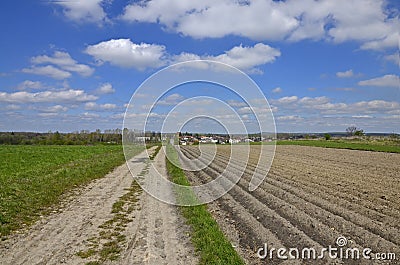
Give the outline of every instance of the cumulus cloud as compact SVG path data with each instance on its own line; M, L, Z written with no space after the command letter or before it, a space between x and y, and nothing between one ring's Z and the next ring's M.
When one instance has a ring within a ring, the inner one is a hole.
M257 43L252 47L247 46L243 47L242 45L234 47L231 50L227 51L223 54L216 56L209 56L205 57L205 59L217 61L231 65L247 72L259 72L259 70L254 67L275 61L275 59L281 55L280 51L267 45L261 43Z
M88 120L88 121L99 118L100 116L99 114L95 113L94 113L85 112L81 114L80 113L79 118L83 120Z
M165 50L165 46L161 45L144 43L136 44L129 39L112 39L108 41L104 41L94 45L90 45L86 48L85 52L93 57L101 63L106 62L116 66L128 68L131 67L141 70L145 70L147 68L156 68L164 65Z
M319 97L313 97L315 98L309 97L304 97L298 100L298 102L304 105L318 105L325 104L329 102L329 98L325 97L326 96L323 96Z
M180 102L184 100L184 97L181 95L177 93L175 93L168 96L164 99L157 102L157 104L164 105L176 105Z
M273 93L281 93L283 91L281 87L277 87L273 89L272 92Z
M183 52L178 55L173 55L172 57L172 61L178 63L178 62L182 62L194 60L201 60L202 58L201 56L196 54L184 52Z
M278 116L276 119L280 121L300 121L305 120L301 117L296 115L289 115L285 116Z
M400 67L400 52L398 52L396 53L384 56L384 58L387 62L388 61L392 62Z
M164 26L167 30L176 32L196 38L218 38L230 35L242 36L259 41L283 40L296 41L307 39L319 40L324 39L339 43L347 41L360 41L362 49L381 49L397 47L398 43L398 30L400 24L396 16L391 16L386 7L386 1L382 0L322 1L275 1L271 0L255 1L226 1L198 0L188 1L172 0L168 1L160 0L134 2L126 6L121 18L126 21L158 23Z
M400 34L395 30L398 30L394 27L400 28L400 24L398 21L393 27L393 29L386 36L382 38L378 38L375 40L369 41L365 43L361 46L361 49L368 50L385 50L383 49L398 47L400 36Z
M92 56L101 63L106 62L121 67L132 67L140 70L144 70L148 68L155 68L163 66L167 64L199 59L217 61L231 65L249 73L258 73L261 71L256 67L264 64L274 62L281 54L279 50L262 43L258 43L253 46L247 46L239 45L219 55L200 55L184 52L177 55L173 55L168 53L165 46L156 44L149 44L145 43L137 44L133 43L130 39L113 39L111 40L102 42L94 45L88 46L85 52Z
M6 108L3 109L8 110L17 110L21 109L21 106L19 105L14 104L10 104L4 107Z
M358 82L358 85L363 86L368 86L387 87L393 87L400 88L400 77L396 75L392 74L388 74L390 75L384 75L384 76Z
M378 100L372 100L370 101L363 101L357 102L352 104L351 107L360 111L365 111L372 112L385 110L389 111L391 110L395 110L399 109L400 105L399 102L392 101Z
M25 73L39 75L47 76L52 78L62 80L60 79L65 79L71 77L71 73L57 68L51 65L46 65L48 66L33 66L29 68L26 68L22 69L22 72Z
M56 105L48 107L44 108L41 108L40 111L46 113L55 113L64 112L68 110L68 108L64 106L60 105Z
M337 77L342 78L346 78L354 76L353 70L351 69L343 72L337 72L336 75Z
M22 72L27 73L46 76L56 79L66 79L72 76L71 72L75 72L82 76L91 76L95 70L87 65L80 64L76 61L66 52L56 51L53 56L43 55L32 57L31 60L32 65L30 68L26 68L22 69ZM40 66L44 64L48 64L50 65ZM33 85L28 83L24 85Z
M249 73L260 73L261 71L256 67L259 66L276 61L274 60L281 55L280 51L265 44L261 43L258 43L253 46L244 46L242 45L236 46L222 54L214 56L206 55L201 56L199 55L188 53L182 53L178 55L172 56L172 62L178 62L190 60L197 60L201 59L215 61L227 64Z
M376 100L364 101L360 101L351 103L333 102L329 98L324 96L320 97L308 97L298 98L296 95L291 97L284 97L277 99L271 100L273 104L279 106L279 113L293 113L293 111L309 114L329 114L336 115L334 114L361 115L368 115L372 113L390 114L397 113L400 109L400 103L395 101Z
M286 96L288 97L283 97L276 100L271 100L271 102L282 104L290 104L295 102L299 99L298 98L297 96Z
M233 100L228 100L226 103L232 107L244 107L248 105L243 101Z
M31 58L31 62L34 64L45 64L47 63L52 64L57 66L63 70L77 73L83 76L89 76L93 74L94 71L95 70L87 65L77 63L67 52L55 51L53 55L53 56L42 55Z
M44 87L44 85L39 81L37 81L25 80L17 86L18 91L19 90L34 89L40 89Z
M63 91L45 91L34 93L24 91L12 93L0 92L0 102L19 103L43 103L47 102L52 103L72 103L92 101L97 99L97 97L93 95L88 94L82 90L76 90L70 89Z
M350 117L353 117L351 118L360 119L369 119L374 117L370 115L354 115Z
M116 108L117 106L114 104L109 103L103 104L98 104L94 102L87 102L85 105L85 110L111 110Z
M115 92L115 90L111 84L109 83L104 83L106 84L102 84L98 89L95 90L96 94L111 94Z
M154 23L158 22L166 26L167 29L173 30L196 38L213 37L223 37L227 35L236 35L248 37L258 40L275 39L281 39L298 26L298 21L294 18L286 14L283 9L284 5L278 2L268 1L252 1L247 5L240 1L213 1L209 0L203 1L181 1L177 0L169 1L156 0L154 1L135 3L127 6L122 17L125 21L131 21L150 22Z
M83 1L55 1L52 3L62 6L64 15L69 19L76 22L102 22L107 20L107 16L103 9L102 4L105 0L85 0Z

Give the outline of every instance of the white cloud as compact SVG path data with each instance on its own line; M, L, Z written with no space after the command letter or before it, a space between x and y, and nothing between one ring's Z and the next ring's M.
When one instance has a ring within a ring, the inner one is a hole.
M250 114L254 113L254 109L248 106L244 106L246 107L242 107L237 110L238 113L241 114Z
M34 64L45 64L47 63L55 65L66 71L73 72L75 72L83 76L89 76L93 74L94 71L95 70L87 65L82 64L78 64L68 53L59 51L55 51L52 57L50 56L44 55L38 56L31 58L31 62Z
M44 87L44 86L41 82L37 81L25 80L17 86L18 91L19 90L34 89L39 89Z
M400 52L399 52L389 55L384 56L384 58L386 61L390 61L399 66L400 68Z
M337 72L336 75L337 77L342 78L346 78L354 76L353 70L351 69L343 72Z
M290 115L286 116L279 116L275 119L282 121L282 120L285 121L298 121L305 120L302 117L294 115Z
M21 109L21 106L19 105L13 104L9 104L11 105L7 105L5 108L5 110L17 110Z
M229 50L221 54L213 56L211 55L200 55L183 52L177 55L172 55L167 52L165 46L156 44L149 44L145 43L137 44L133 43L130 39L114 39L102 42L94 45L88 46L85 52L93 57L100 63L106 62L121 67L132 67L140 70L144 70L148 68L157 68L168 64L192 60L207 60L216 61L231 65L249 73L259 73L260 71L257 66L272 62L281 55L280 51L265 44L258 43L253 46L236 46Z
M108 103L104 104L98 104L94 102L87 102L85 105L85 110L111 110L116 108L116 106L117 105Z
M60 113L56 112L42 112L44 113L39 113L38 115L39 117L50 118L59 116Z
M370 115L354 115L350 117L353 117L351 118L362 119L370 119L374 117Z
M70 89L63 91L45 91L34 93L24 91L12 93L0 92L0 102L21 103L42 103L46 102L53 103L64 102L62 103L85 102L95 100L98 98L93 95L89 95L82 90L76 90Z
M368 115L372 113L389 114L396 114L400 109L400 103L395 101L375 100L365 101L361 101L350 103L336 102L332 102L329 98L324 96L320 97L309 97L297 98L297 96L293 96L291 97L285 97L272 100L274 104L279 105L279 114L281 115L285 114L290 115L294 112L298 113L315 114L330 114L334 115L339 114L345 114L355 116L364 115Z
M283 91L281 87L277 87L273 89L272 92L273 93L281 93Z
M91 0L77 1L71 0L73 1L56 1L52 3L62 6L64 15L69 19L78 22L101 22L107 20L106 14L103 9L101 5L104 0Z
M280 56L281 54L279 50L262 43L258 43L253 46L241 46L243 45L236 46L222 54L214 56L208 55L200 55L189 53L184 52L178 55L171 56L173 62L179 62L191 60L199 60L199 59L215 61L227 64L235 67L239 69L248 73L259 73L262 71L255 67L266 64L274 62L276 58Z
M172 61L175 62L182 62L194 60L201 60L202 58L202 57L196 54L189 53L183 52L181 54L172 56Z
M85 120L91 120L99 118L100 116L99 114L86 112L79 115L79 117L80 119Z
M240 69L247 72L258 72L260 71L254 67L268 63L274 62L276 58L281 55L280 51L267 45L261 43L257 43L252 47L247 46L243 47L242 45L234 47L231 50L227 51L223 54L216 56L211 56L205 57L205 59L217 61L231 65Z
M384 75L384 76L358 82L358 85L363 86L369 86L388 87L393 87L400 88L400 80L399 76L391 74L387 75Z
M283 97L276 100L271 100L271 102L275 102L281 104L290 104L295 102L299 99L298 98L297 96L290 96L286 97Z
M167 31L173 31L196 38L218 38L230 35L242 36L259 41L283 40L296 41L307 39L319 40L324 39L339 43L347 41L358 41L362 43L362 49L373 49L392 48L398 46L398 29L400 25L397 17L391 16L386 7L386 1L382 0L322 1L307 0L301 1L275 1L271 0L255 1L229 1L195 0L189 1L173 0L167 1L159 0L141 1L127 5L122 16L123 20L134 22L141 22L160 23Z
M158 22L166 26L167 29L182 33L196 38L213 37L223 37L229 35L236 35L243 36L258 40L273 39L280 39L284 37L299 24L296 19L285 14L282 9L284 5L280 3L271 1L254 1L247 5L240 1L213 1L209 0L203 1L181 1L177 0L167 1L157 0L155 1L143 2L132 4L126 7L122 19L129 21L151 22L153 23Z
M111 94L115 92L115 90L110 83L104 83L106 84L102 84L98 89L97 88L95 92L98 94Z
M312 105L318 105L325 104L329 102L329 98L323 96L321 97L313 97L315 98L308 97L304 97L298 100L300 101L297 101L301 104L309 106L308 105L314 106Z
M368 50L385 50L383 49L398 47L398 45L400 37L399 33L395 31L397 29L395 28L394 28L391 33L382 38L378 38L377 40L375 40L367 42L361 46L361 49ZM395 26L392 27L400 27L400 23L398 21Z
M243 101L233 100L232 100L228 100L227 103L229 105L232 107L244 107L248 105Z
M64 106L60 105L56 105L48 107L44 108L41 108L40 111L46 113L55 113L64 112L68 110L68 108Z
M362 101L351 104L351 109L367 112L385 111L396 110L400 108L400 106L399 102L391 101L393 102L382 100L372 100L370 101Z
M88 46L85 51L88 54L94 57L98 62L108 62L113 65L127 68L132 67L140 70L144 70L147 68L156 68L164 65L165 50L165 46L145 43L137 44L133 43L130 39L111 39L111 40L98 43L98 44Z
M181 95L177 93L175 93L168 96L164 99L157 102L157 104L164 105L175 105L184 100L184 97Z
M45 66L33 66L30 68L26 68L22 69L22 72L31 74L47 76L56 79L65 79L71 77L71 73L68 72L57 68L53 66L49 65Z

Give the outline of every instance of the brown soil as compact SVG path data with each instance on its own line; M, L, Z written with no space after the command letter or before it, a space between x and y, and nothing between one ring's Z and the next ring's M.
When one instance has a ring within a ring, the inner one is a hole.
M346 247L368 248L372 249L373 253L392 252L396 254L397 260L391 262L374 260L328 259L309 261L302 260L304 263L335 264L398 264L400 255L400 154L382 153L363 151L296 146L277 146L276 155L271 169L262 185L252 193L248 191L249 182L255 167L255 162L261 147L252 145L250 162L240 180L229 193L209 205L211 212L239 252L249 264L281 264L282 260L260 260L255 252L267 242L269 248L274 247L299 248L314 247L318 250L329 245L336 248L335 241L340 236L344 236L349 241ZM209 167L197 172L186 172L192 184L196 185L208 182L218 176L225 168L232 177L241 169L238 162L227 168L229 146L219 147L218 155ZM188 146L182 149L187 157L198 157L198 150ZM298 264L302 262L293 260L284 262L284 264Z

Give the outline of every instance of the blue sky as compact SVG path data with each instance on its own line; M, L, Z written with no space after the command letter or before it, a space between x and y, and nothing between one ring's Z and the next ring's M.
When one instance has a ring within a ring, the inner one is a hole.
M399 28L399 1L365 0L322 1L302 0L272 1L268 0L246 1L192 1L172 0L132 1L110 0L60 1L17 0L0 2L0 28L2 33L0 55L0 131L66 131L121 128L126 105L135 91L145 79L167 65L191 59L207 59L229 64L248 74L262 90L272 108L278 132L311 132L344 131L346 127L354 125L368 132L400 132ZM171 105L191 97L189 88L186 92L172 91L169 95Z

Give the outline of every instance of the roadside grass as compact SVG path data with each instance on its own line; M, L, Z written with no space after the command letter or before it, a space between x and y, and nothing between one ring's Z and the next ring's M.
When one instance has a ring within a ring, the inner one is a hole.
M28 226L37 220L40 215L45 215L53 210L57 210L59 204L64 194L81 185L86 184L92 180L103 176L117 166L121 165L125 160L121 145L71 146L42 146L2 145L0 149L0 158L2 162L0 166L0 236L3 240L12 232ZM142 150L136 149L137 154Z
M200 255L200 264L232 265L241 264L245 264L244 262L234 249L228 239L224 235L217 223L207 209L207 205L200 205L198 206L184 206L180 207L182 214L186 219L188 224L192 227L193 231L192 237L192 241L196 249ZM168 173L172 181L175 183L186 186L191 186L185 175L183 170L175 165L175 163L179 163L178 155L175 149L171 145L167 145L167 151L171 159L175 161L172 163L166 157L166 164ZM179 194L178 194L176 199L180 199ZM193 198L195 198L195 194L192 194Z
M347 149L356 150L383 152L400 153L400 143L393 141L384 141L380 142L374 141L361 141L339 140L280 140L275 143L278 145L292 145L311 146L329 148Z

